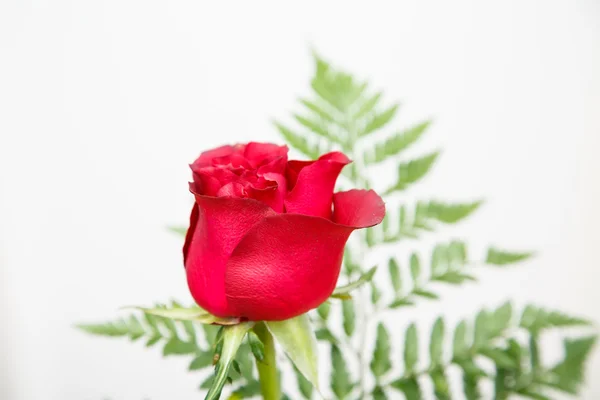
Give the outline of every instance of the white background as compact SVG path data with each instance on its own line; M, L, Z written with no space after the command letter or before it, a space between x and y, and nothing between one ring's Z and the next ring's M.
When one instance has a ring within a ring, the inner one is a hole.
M168 224L186 222L191 201L187 191L188 165L201 150L227 142L279 140L268 119L287 116L299 94L306 93L312 68L309 52L311 44L327 58L368 79L404 105L397 123L404 126L433 115L436 122L418 150L442 147L444 152L434 173L410 195L421 198L466 199L485 197L488 201L476 217L447 235L467 238L475 250L489 243L514 249L535 249L539 255L532 261L504 271L481 270L481 284L444 292L445 302L425 302L389 322L397 330L415 318L425 328L442 312L452 321L512 297L519 305L529 301L599 320L600 238L600 4L597 0L531 1L499 1L295 2L221 2L179 1L1 0L0 9L0 394L1 400L198 399L198 375L185 372L188 359L161 360L158 349L149 351L127 341L92 338L72 329L73 322L112 319L121 305L146 304L174 297L188 301L180 252L181 240L163 229ZM600 399L600 350L590 362L589 384L581 399ZM550 357L560 356L559 342L549 340Z

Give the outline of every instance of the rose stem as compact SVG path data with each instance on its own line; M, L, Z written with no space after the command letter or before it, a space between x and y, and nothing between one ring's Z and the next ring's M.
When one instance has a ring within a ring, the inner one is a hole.
M264 400L280 400L281 394L279 384L279 378L276 363L276 352L273 338L263 321L255 325L254 330L257 335L264 345L264 358L262 362L257 360L256 363L259 375L262 396Z

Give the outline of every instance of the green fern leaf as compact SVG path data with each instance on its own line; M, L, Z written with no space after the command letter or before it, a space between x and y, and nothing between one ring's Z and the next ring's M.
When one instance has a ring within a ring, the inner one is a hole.
M481 201L476 201L471 203L457 204L453 204L431 201L427 207L427 215L428 217L444 223L451 224L461 221L470 215L480 207L483 202Z
M391 383L391 387L392 387L403 392L407 400L422 400L422 393L418 382L416 378L412 377L413 378L405 378L399 379Z
M508 252L496 249L497 248L490 247L487 252L486 263L489 264L501 266L518 262L525 260L531 257L534 253L526 252L522 252L518 253L514 252Z
M307 99L299 99L300 103L304 105L307 109L311 111L322 120L329 123L335 123L336 119L333 114L333 113L328 110L327 111L325 106L309 100Z
M313 391L313 386L311 382L295 367L294 366L294 371L296 376L296 380L298 385L298 388L300 392L305 399L311 399Z
M372 360L370 366L371 370L376 377L381 377L390 370L391 370L392 366L390 359L390 354L391 348L389 335L385 327L382 323L379 323L377 329L376 341Z
M453 342L453 357L456 359L460 359L464 357L467 353L469 349L469 345L467 341L467 326L465 321L461 321L456 327L454 331Z
M399 166L399 174L397 183L385 192L385 194L390 194L396 191L400 191L404 190L410 185L415 183L424 177L430 170L439 155L439 152L434 152L420 158L412 160L408 162L402 163Z
M415 286L418 286L421 276L421 271L420 262L419 258L417 254L413 253L410 257L410 268L411 276L415 284Z
M124 319L120 319L114 322L109 322L97 324L78 324L76 327L88 333L96 335L116 337L122 336L135 337L139 335L143 335L145 333L138 324L131 324L130 321Z
M441 365L443 362L443 342L445 334L445 325L443 320L440 316L434 324L431 335L430 344L430 359L432 365Z
M396 156L409 147L419 139L428 127L431 121L426 121L397 133L381 143L376 144L374 148L366 151L365 156L365 164L369 165L382 162L392 157Z
M448 379L445 374L443 370L435 369L430 374L434 387L434 392L437 400L450 400L451 398L450 385Z
M202 369L212 365L213 360L213 356L212 352L201 352L193 359L188 368L190 371Z
M353 116L354 119L359 119L373 112L373 111L379 102L382 96L382 92L377 92L364 100L357 111Z
M400 269L396 260L391 258L388 263L388 269L391 283L395 293L400 292L402 288L402 284L401 280Z
M294 117L299 123L312 132L324 138L330 142L339 144L343 145L344 143L339 139L333 135L327 127L318 121L315 121L304 116L298 114L294 114Z
M565 352L565 356L563 360L552 368L551 371L555 376L556 381L554 382L553 387L572 394L577 394L584 380L585 374L585 364L597 340L596 335L587 337L575 339L565 339L564 344Z
M352 390L354 385L351 383L350 376L347 369L347 364L343 357L342 353L337 346L333 345L331 349L331 359L332 363L331 378L331 388L334 394L340 399L344 399Z
M380 113L375 114L366 125L364 129L360 132L359 136L363 137L368 135L380 129L389 123L394 117L399 105L395 104Z
M179 339L180 338L172 337L166 344L163 349L163 356L192 354L196 352L197 348L195 344L191 342L186 342Z
M408 328L405 334L404 357L404 361L406 372L413 372L418 361L418 338L416 325L413 322Z
M532 332L537 333L545 329L561 327L586 326L591 325L590 321L576 317L571 316L557 311L548 311L532 305L528 305L523 311L519 326Z
M306 156L311 159L317 159L320 155L319 151L318 146L311 144L303 137L301 135L294 132L292 130L277 122L273 122L279 132L287 142L291 146L302 153Z
M343 319L343 323L344 331L347 336L351 336L356 328L355 322L355 318L354 303L352 299L349 299L342 302Z

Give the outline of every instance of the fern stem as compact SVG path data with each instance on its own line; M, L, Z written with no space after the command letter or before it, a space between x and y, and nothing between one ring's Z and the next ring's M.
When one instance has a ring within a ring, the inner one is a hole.
M255 332L264 345L264 357L263 361L256 361L259 377L262 396L264 400L280 400L281 396L277 366L276 365L276 352L273 338L271 334L268 330L265 324L261 322L254 327Z

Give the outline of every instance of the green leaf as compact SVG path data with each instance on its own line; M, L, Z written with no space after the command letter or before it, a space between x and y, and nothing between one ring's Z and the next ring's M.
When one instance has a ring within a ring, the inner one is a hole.
M383 388L379 386L375 387L371 395L373 400L387 400L388 398Z
M305 399L311 399L313 390L313 385L304 376L298 369L294 367L294 369L297 381L299 391Z
M354 304L353 300L347 300L342 303L343 319L343 323L344 331L347 336L351 336L354 332L355 328L355 317Z
M395 191L405 190L410 185L417 182L427 174L435 162L440 152L434 152L420 158L412 160L408 162L402 163L399 166L399 176L396 184L385 193L389 194Z
M331 375L331 389L338 399L343 399L350 394L353 388L347 368L347 364L341 352L338 347L334 345L331 348L331 360L332 364Z
M497 248L490 247L487 252L486 263L500 266L514 263L525 260L531 257L534 254L530 252L509 252L496 249Z
M264 345L256 333L251 330L248 334L248 341L252 352L255 357L258 361L263 361L265 354L265 349Z
M319 391L318 376L318 369L316 339L307 314L304 314L294 318L282 321L269 321L265 322L269 330L298 369Z
M171 338L166 344L163 349L163 356L173 355L192 354L196 352L197 346L192 342L184 342L177 338Z
M430 357L432 365L441 365L443 362L442 358L443 356L443 341L445 333L445 325L443 320L440 316L433 325L430 343Z
M319 340L323 341L327 341L333 344L337 344L339 341L328 328L319 328L315 333L316 339Z
M193 359L188 368L190 370L197 370L202 369L211 365L212 365L213 359L213 355L212 353L207 351L208 352L202 352L200 353Z
M405 334L404 357L405 368L407 372L413 372L418 360L418 341L417 330L416 326L413 322L407 329Z
M430 375L434 386L434 392L437 400L451 400L450 390L450 386L448 380L446 376L442 370L437 369L432 371Z
M576 339L564 339L564 345L565 355L563 360L554 366L551 371L555 376L556 381L553 386L568 393L575 394L579 393L580 387L584 383L585 373L585 365L597 340L597 336L590 336Z
M353 117L356 119L358 119L372 112L378 103L382 96L382 92L378 92L373 95L367 99L365 99L360 107Z
M481 310L477 315L475 320L474 335L474 339L473 346L476 350L480 348L486 344L489 337L488 332L489 323L490 317L489 312L485 310Z
M123 319L120 319L114 322L110 322L95 324L80 324L76 325L77 328L85 332L96 335L117 337L122 336L127 336L134 337L144 333L143 328L139 325Z
M420 280L421 271L419 258L418 258L417 254L413 253L410 257L410 268L411 276L416 286Z
M284 138L288 144L305 155L311 159L316 159L320 156L319 151L317 147L309 143L305 138L291 130L278 122L274 122L275 127L277 128L279 132Z
M184 236L186 235L188 228L185 226L168 226L167 229L172 232L179 235Z
M539 332L545 329L563 327L589 326L591 325L590 321L576 317L568 315L558 311L549 311L529 304L523 311L519 325L523 328L535 333Z
M509 328L512 317L512 306L510 302L506 302L497 309L491 316L490 324L489 329L493 336L498 336L502 334L505 330Z
M346 285L338 287L335 289L331 297L338 298L341 296L346 296L347 299L347 295L353 290L357 288L370 281L373 277L377 269L377 266L374 266L366 272L357 280Z
M237 352L248 330L254 325L253 321L225 327L223 331L223 348L218 362L215 369L215 378L204 400L214 400L219 398L223 387L227 380L230 368L235 358Z
M519 365L517 360L511 358L509 354L504 351L500 349L491 348L480 349L479 353L489 358L500 368L514 369Z
M437 276L442 276L448 267L448 261L449 257L448 252L448 246L441 244L437 244L434 248L432 252L431 261L431 268L430 266L432 280L436 279Z
M371 281L370 284L371 294L371 298L372 304L376 305L378 304L380 299L381 299L382 294L381 292L375 283L376 282Z
M375 145L374 149L366 153L365 163L368 165L382 162L389 158L397 155L417 141L429 126L431 121L425 121L393 135L383 142Z
M303 116L294 113L294 117L299 123L312 132L326 139L331 142L336 143L341 143L339 139L331 134L323 124L319 121L315 121Z
M420 289L414 289L412 292L414 295L430 299L439 299L439 296L436 294L432 292L426 290Z
M552 400L552 399L542 394L534 392L527 390L521 390L517 392L520 396L532 399L539 400Z
M448 271L441 275L432 276L432 280L437 281L444 282L449 284L458 285L463 283L467 281L476 281L476 278L470 275L466 274L456 271Z
M395 104L380 113L375 114L371 120L367 123L365 127L360 134L360 136L365 136L383 127L389 123L394 117L399 105Z
M244 385L236 389L232 394L229 399L230 400L238 399L251 398L256 396L260 394L260 390L261 390L259 381L253 379L253 380L249 381Z
M442 202L431 201L428 205L427 212L427 216L447 224L452 224L460 221L467 217L479 208L483 202L481 201L477 201L470 203L459 204L440 203Z
M373 357L370 366L371 370L376 377L381 377L392 368L390 357L391 349L389 335L385 327L382 323L379 323L377 329L377 333Z
M330 313L331 305L329 301L326 301L320 305L317 309L317 311L319 315L323 320L327 320Z
M480 378L464 374L463 377L463 389L465 396L466 400L479 400L482 398L478 383Z
M467 354L469 347L467 340L467 325L464 320L459 322L454 331L453 344L453 357L459 359L463 357Z
M162 337L158 335L156 336L150 337L146 343L146 347L151 347L153 346L161 340L162 338Z
M212 346L216 341L219 330L220 331L221 327L216 325L207 325L203 324L202 327L206 341L209 346Z
M414 302L406 298L401 298L394 300L388 307L388 308L393 309L399 308L405 306L410 306L414 305Z
M197 306L194 306L189 308L177 307L173 307L169 308L165 307L148 308L140 307L128 307L126 308L136 309L152 315L169 319L185 321L193 321L205 324L233 325L239 323L240 319L232 317L226 318L218 317L211 314Z
M326 109L323 105L320 105L315 102L305 99L298 100L309 110L311 111L323 120L329 122L335 123L336 120L332 113Z
M400 269L395 259L391 258L388 263L388 268L391 282L395 293L399 293L402 288L402 286L400 274Z
M412 377L413 378L405 378L399 379L391 383L392 387L399 390L403 392L407 400L421 400L422 396L420 387L416 378Z

